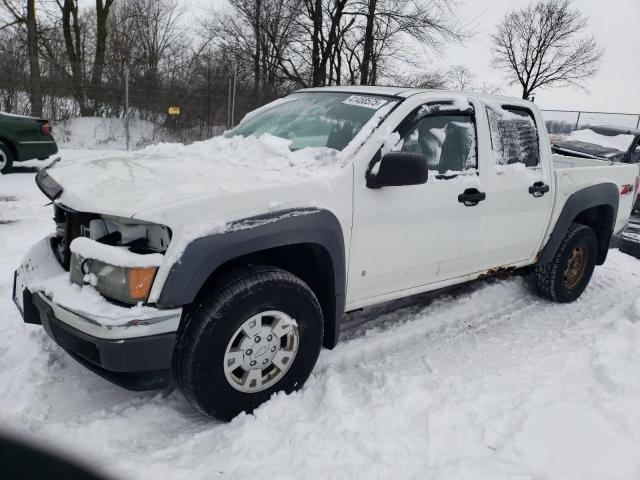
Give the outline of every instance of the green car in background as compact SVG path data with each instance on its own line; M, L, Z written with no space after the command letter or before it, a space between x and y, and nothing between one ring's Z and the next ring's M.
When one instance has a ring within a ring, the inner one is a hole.
M13 163L33 159L43 160L58 152L58 147L52 135L52 128L47 120L33 117L21 116L0 112L0 173L5 174L10 172Z

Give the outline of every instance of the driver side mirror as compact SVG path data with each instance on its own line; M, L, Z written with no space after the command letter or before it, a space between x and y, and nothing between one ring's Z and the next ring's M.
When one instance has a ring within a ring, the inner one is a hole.
M428 168L426 156L420 154L405 152L390 152L381 157L377 173L373 173L374 164L366 173L367 188L375 189L387 186L403 186L423 184L427 182L428 174Z

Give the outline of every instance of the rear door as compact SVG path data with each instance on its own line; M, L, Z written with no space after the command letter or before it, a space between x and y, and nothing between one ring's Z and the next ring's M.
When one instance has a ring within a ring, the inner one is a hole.
M490 134L491 146L486 172L487 188L487 225L482 256L479 262L480 270L494 268L528 261L536 256L548 224L553 204L551 168L548 141L543 125L527 106L514 106L498 104L491 104L484 107L485 119Z

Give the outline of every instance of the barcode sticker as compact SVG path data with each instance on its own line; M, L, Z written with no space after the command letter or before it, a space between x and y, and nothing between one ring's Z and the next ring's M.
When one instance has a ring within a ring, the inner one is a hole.
M345 99L342 103L347 105L358 106L373 109L377 109L381 107L387 103L387 100L377 97L370 96L352 95Z

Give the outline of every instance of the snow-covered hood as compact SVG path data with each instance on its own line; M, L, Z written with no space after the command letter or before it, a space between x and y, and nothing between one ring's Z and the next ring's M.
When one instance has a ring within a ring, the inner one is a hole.
M286 197L287 185L298 190L305 184L316 183L337 173L345 164L337 150L324 148L289 151L289 141L268 135L259 138L219 137L185 146L180 144L161 144L149 147L137 152L114 152L107 156L103 154L76 160L63 160L48 170L48 175L64 189L58 200L61 204L78 211L106 214L124 217L144 217L147 212L181 204L190 204L199 199L205 202L213 197L225 199L225 203L236 202L245 197L261 202L268 201L258 193L277 190Z

